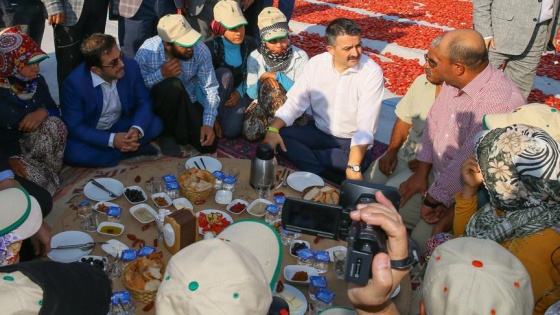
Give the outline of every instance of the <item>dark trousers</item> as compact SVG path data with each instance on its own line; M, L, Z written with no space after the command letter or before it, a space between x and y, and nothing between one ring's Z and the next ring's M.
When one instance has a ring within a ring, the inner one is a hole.
M210 28L210 24L214 16L213 9L215 5L219 0L206 0L202 9L198 15L194 16L189 12L184 12L183 15L187 20L189 24L194 29L201 33L202 37L202 41L205 41L213 36Z
M44 218L51 212L53 204L52 198L48 191L34 183L24 178L19 176L15 176L15 178L26 191L37 200L41 208L42 214ZM20 250L20 260L21 262L30 260L35 258L33 246L29 238L23 241L22 246Z
M64 156L64 162L72 166L91 167L111 167L119 164L120 160L130 157L133 152L129 153L122 153L117 149L107 146L101 147L74 139L68 138ZM143 151L142 147L147 145L155 139L161 132L163 128L160 118L154 115L148 127L143 129L144 135L139 141L140 147L138 150L138 155ZM132 119L128 117L121 117L119 121L112 126L108 131L116 133L121 132L127 132L133 124Z
M151 94L154 102L154 112L162 119L164 128L160 136L170 137L174 137L178 143L183 145L188 144L192 145L198 151L204 153L212 153L216 151L218 142L217 136L212 146L201 146L200 141L200 131L203 124L203 106L197 102L192 102L180 79L174 77L168 78L153 86L151 90Z
M55 45L55 53L57 60L57 70L58 86L62 88L62 82L75 67L80 64L83 60L80 50L80 46L84 40L94 33L104 33L107 15L108 0L85 0L81 15L77 23L73 26L59 25L54 25L53 29ZM62 99L61 92L64 89L59 89L60 99Z
M318 129L313 122L309 122L305 125L296 125L283 128L279 131L288 152L283 152L278 146L277 151L279 153L297 166L301 170L318 174L326 170L338 172L345 172L347 166L350 149L351 139L345 139L332 136L325 133ZM368 151L361 164L363 170L371 163L371 150Z
M219 86L218 91L220 99L219 113L217 118L220 124L224 136L230 138L236 137L241 135L246 108L251 103L252 99L245 95L239 99L239 101L233 106L226 106L225 104L234 90L234 79L231 70L224 68L218 68L215 72Z
M245 34L249 36L254 37L260 44L260 38L258 26L258 16L263 8L263 0L255 0L243 14L248 23L245 27L246 31Z
M45 27L45 11L43 3L39 0L22 0L18 1L12 0L12 4L18 4L13 6L15 14L14 19L14 23L15 25L19 24L21 30L35 40L40 48Z
M143 0L136 14L130 18L119 17L118 22L118 32L119 42L123 51L127 57L134 58L137 51L146 39L150 38L157 35L157 25L160 18L161 17L167 14L173 14L177 13L177 9L173 0Z

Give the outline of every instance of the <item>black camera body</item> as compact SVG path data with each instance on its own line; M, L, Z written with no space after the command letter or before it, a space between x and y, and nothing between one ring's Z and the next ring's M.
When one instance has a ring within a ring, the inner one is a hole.
M392 203L398 210L400 203L400 196L396 188L366 182L351 180L345 180L341 186L339 205L330 205L293 198L287 198L282 211L282 226L286 230L333 239L338 239L348 241L346 272L345 278L347 281L364 285L371 277L371 263L374 256L381 251L386 251L387 236L381 228L361 222L351 221L349 214L355 209L357 204L376 203L375 192L380 190Z

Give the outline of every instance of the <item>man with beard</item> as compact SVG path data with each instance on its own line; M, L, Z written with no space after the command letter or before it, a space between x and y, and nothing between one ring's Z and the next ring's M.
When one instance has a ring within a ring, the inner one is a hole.
M368 57L362 54L361 31L357 24L349 19L340 18L331 22L326 30L327 51L310 59L305 66L301 75L287 94L287 102L277 110L273 121L267 128L265 139L275 148L280 145L280 153L302 170L318 174L332 181L339 182L345 177L351 179L362 180L361 170L371 164L371 152L382 102L384 90L382 69ZM291 125L310 107L315 122L304 125Z
M158 141L163 154L170 156L181 156L179 145L189 144L202 153L216 152L217 140L214 130L214 123L216 119L220 99L218 93L218 84L213 67L210 53L205 44L200 41L201 35L191 27L182 15L166 15L160 19L157 27L158 35L145 41L138 51L135 58L139 65L146 85L150 90L154 103L154 110L162 119L165 127Z
M141 155L157 155L157 149L149 144L154 139L162 132L162 122L152 111L152 103L149 92L143 82L139 67L135 60L124 57L117 45L115 38L109 35L95 33L85 40L80 49L85 61L73 70L63 83L62 118L68 128L68 140L63 161L70 165L89 167L107 167L117 165L121 159Z

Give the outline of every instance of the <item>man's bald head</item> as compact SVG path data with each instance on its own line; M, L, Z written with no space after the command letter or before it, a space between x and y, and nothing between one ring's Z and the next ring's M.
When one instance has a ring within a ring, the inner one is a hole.
M477 72L483 70L488 64L488 56L484 40L481 34L474 30L470 29L457 29L444 34L439 44L439 48L448 59L450 63L459 62L463 64L468 70Z

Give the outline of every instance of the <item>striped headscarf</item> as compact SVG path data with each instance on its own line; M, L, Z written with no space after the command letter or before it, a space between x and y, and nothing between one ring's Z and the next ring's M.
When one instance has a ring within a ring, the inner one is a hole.
M474 237L494 240L500 243L514 238L527 236L560 223L560 153L559 144L542 129L531 126L518 124L485 132L477 141L475 155L480 168L484 183L489 192L490 202L477 211L467 224L465 235Z

